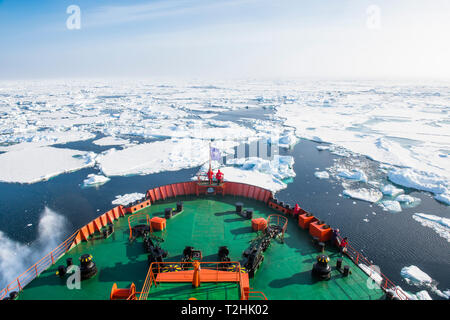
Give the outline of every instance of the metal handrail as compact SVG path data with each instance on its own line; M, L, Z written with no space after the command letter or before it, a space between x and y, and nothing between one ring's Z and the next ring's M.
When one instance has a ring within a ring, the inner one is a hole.
M394 291L401 300L409 300L408 296L402 289L397 286L386 276L380 272L375 273L383 279L382 283L379 283L380 287L385 291L390 290ZM359 265L360 263L372 269L373 264L367 260L368 259L359 252L348 244L347 243L346 249L347 247L347 254L350 259L360 268L366 273ZM339 241L343 239L338 236Z
M154 274L153 270L155 266L158 268L158 274L160 271L160 266L163 265L183 264L184 265L188 264L192 265L187 267L187 271L193 269L193 262L192 261L184 262L177 261L175 262L152 262L149 267L144 283L143 287L139 293L139 300L147 300L149 292L154 283L156 287L157 280ZM216 271L219 271L219 264L232 264L236 265L236 273L238 273L236 280L239 284L242 301L245 299L245 295L242 283L241 267L239 262L232 261L228 262L200 262L200 265L205 265L209 264L215 266ZM202 267L202 269L209 269L213 269L210 267Z

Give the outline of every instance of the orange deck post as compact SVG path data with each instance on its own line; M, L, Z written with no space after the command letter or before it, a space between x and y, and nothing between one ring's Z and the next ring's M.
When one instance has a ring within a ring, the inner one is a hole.
M200 262L196 261L193 262L194 269L192 283L193 287L197 288L198 287L199 287L201 283L200 274Z

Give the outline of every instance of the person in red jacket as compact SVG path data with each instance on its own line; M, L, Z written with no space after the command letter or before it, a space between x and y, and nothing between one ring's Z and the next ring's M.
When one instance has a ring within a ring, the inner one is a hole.
M293 215L294 217L299 215L301 208L296 202L293 212Z
M344 237L340 243L339 246L341 253L346 253L347 251L348 240L347 237Z
M213 179L214 175L214 173L211 168L210 168L208 172L207 171L207 175L209 182L209 184L212 184Z
M222 172L219 170L221 169L219 169L216 175L217 184L221 184L223 181L224 176Z

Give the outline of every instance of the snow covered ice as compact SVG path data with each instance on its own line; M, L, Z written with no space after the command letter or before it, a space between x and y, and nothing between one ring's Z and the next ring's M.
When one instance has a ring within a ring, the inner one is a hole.
M443 292L437 288L436 281L431 278L428 274L423 271L417 266L412 265L407 267L403 267L401 271L401 275L405 280L408 284L413 285L419 287L424 287L428 289L436 294L441 297L448 299L450 296L445 292L449 291L447 290ZM425 293L422 291L415 295L421 294ZM428 291L424 290L426 292L429 298Z
M117 205L128 205L128 204L137 200L140 200L146 196L144 195L146 194L134 192L136 193L132 193L121 195L116 196L116 199L112 201L112 204Z
M95 154L91 153L68 149L49 147L33 147L21 150L7 152L0 155L0 181L8 182L33 183L49 179L60 174L73 171L92 166L95 164Z
M344 189L343 194L351 198L352 198L369 202L374 203L380 200L383 196L381 192L377 190L373 189L361 188L357 188L359 189Z
M313 174L319 179L329 179L329 175L328 172L324 171L317 171Z
M19 160L8 153L22 150L30 156L42 157L45 151L50 159L52 149L38 148L95 138L99 132L103 137L92 142L102 146L121 145L124 149L102 154L94 162L100 166L104 175L145 174L196 166L204 163L189 156L183 158L173 150L174 160L162 159L150 159L147 147L166 152L162 144L129 145L130 135L146 139L166 139L167 146L190 139L200 147L202 141L214 140L223 143L225 154L233 147L245 142L264 139L288 149L303 138L323 143L317 146L317 150L327 150L348 158L352 153L364 155L386 165L389 179L397 185L432 192L436 200L450 205L450 169L448 154L450 147L449 131L450 127L448 106L450 98L446 85L432 82L424 84L394 82L334 81L217 81L213 82L195 81L125 81L79 80L73 81L4 81L0 83L0 149L3 153L2 165L31 168L29 172L17 170L2 174L0 180L10 182L36 182L52 176L86 167L86 163L75 163L70 159L63 162L71 165L63 166L57 161L49 161L42 172L34 173L26 159ZM275 113L264 119L252 119L243 117L234 121L219 119L224 114L242 110L255 110ZM353 181L370 182L365 172L348 168L339 175ZM143 151L139 162L125 157ZM78 151L63 151L67 156ZM183 166L180 161L193 161ZM121 164L122 159L129 167Z
M412 218L424 226L432 229L440 236L450 242L450 218L446 218L428 214L420 213L415 213Z
M344 178L353 180L358 181L367 182L368 180L367 176L366 175L363 171L358 169L354 169L350 170L342 169L342 170L338 172L338 175Z
M387 211L394 212L394 213L401 212L402 210L400 203L398 201L388 200L384 200L379 203L382 208Z
M102 175L89 174L85 180L83 181L83 185L84 187L88 187L99 186L104 184L110 180L110 179Z
M403 193L405 191L402 189L396 188L396 187L390 184L386 185L384 185L381 189L381 190L384 195L388 195L394 197Z

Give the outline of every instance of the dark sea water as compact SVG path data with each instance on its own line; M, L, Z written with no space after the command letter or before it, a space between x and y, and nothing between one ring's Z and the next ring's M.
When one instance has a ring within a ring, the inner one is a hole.
M403 288L414 293L426 288L409 287L400 275L400 271L404 266L416 265L438 282L438 288L443 291L450 288L450 279L448 275L450 264L450 253L448 241L438 236L431 228L424 227L412 218L412 214L419 212L441 216L448 216L450 208L434 200L430 194L411 190L405 192L423 200L419 206L394 213L385 211L380 207L369 203L340 196L343 188L340 182L333 179L321 180L314 176L317 167L322 171L333 165L334 160L341 157L326 151L318 151L315 142L302 140L291 150L287 150L282 153L294 156L295 160L294 168L297 175L287 188L277 193L276 198L292 204L297 203L334 227L338 227L343 235L349 237L351 245L359 250L381 268L381 272ZM45 206L65 217L68 223L64 231L67 236L85 224L113 207L111 203L117 195L135 192L145 193L146 190L158 186L188 180L197 172L198 168L142 176L112 177L110 181L99 187L81 188L83 181L89 173L99 173L96 168L88 168L55 177L47 181L33 184L14 184L0 183L0 230L12 240L22 243L32 243L38 235L38 223ZM94 146L91 140L68 144L63 146L81 150L99 152L111 148ZM378 164L368 159L363 160L377 168ZM434 299L439 297L427 290ZM367 218L369 222L362 221Z

